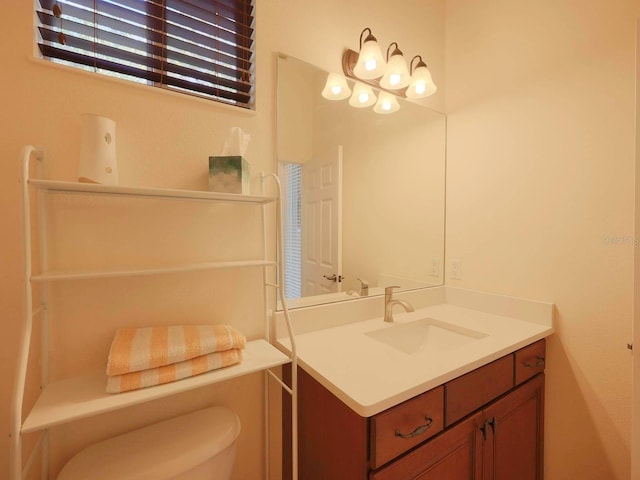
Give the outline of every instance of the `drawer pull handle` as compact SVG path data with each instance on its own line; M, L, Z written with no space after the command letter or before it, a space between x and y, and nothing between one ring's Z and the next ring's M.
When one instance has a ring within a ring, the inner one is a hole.
M542 366L545 364L545 357L541 356L537 356L536 359L535 363L526 362L525 361L524 366L530 368L534 368Z
M494 433L495 433L497 426L497 420L494 416L490 419L486 420L485 421L482 426L479 427L482 432L483 436L483 439L486 440L487 438L488 430L488 426L491 426L492 429Z
M403 434L398 430L395 431L395 436L405 439L409 439L423 434L431 427L433 423L433 419L427 416L424 417L428 424L418 426L413 432L407 434Z

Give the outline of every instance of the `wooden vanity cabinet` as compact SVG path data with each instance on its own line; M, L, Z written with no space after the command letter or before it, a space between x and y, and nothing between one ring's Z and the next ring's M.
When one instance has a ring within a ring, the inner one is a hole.
M535 343L369 418L360 417L303 370L299 368L299 479L307 480L543 480L543 437L545 340ZM407 439L407 448L396 445L387 432L411 430L410 425L416 425L417 436ZM283 480L291 479L289 459L284 459ZM420 429L420 418L426 416L433 420L428 429ZM382 431L387 438L377 438ZM285 439L284 453L288 450Z
M368 418L359 416L300 367L298 371L298 450L298 475L300 480L359 479L366 479L368 474ZM283 471L289 467L288 476L283 472L283 479L291 478L290 464L284 464ZM285 446L283 453L288 454L292 449ZM290 399L283 396L283 401Z
M441 434L381 469L371 472L369 480L542 480L544 374L540 374L533 379L446 430Z

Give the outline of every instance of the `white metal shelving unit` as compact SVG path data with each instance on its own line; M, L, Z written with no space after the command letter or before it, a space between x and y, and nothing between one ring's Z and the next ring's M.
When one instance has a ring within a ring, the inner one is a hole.
M272 176L278 186L278 196L242 195L172 189L110 186L46 180L30 177L32 158L37 160L37 177L41 177L43 154L31 146L25 146L21 152L22 170L24 277L24 310L11 413L11 480L21 480L25 477L37 453L43 453L42 479L48 478L48 427L142 403L259 371L265 371L268 378L274 378L292 397L293 479L297 480L297 361L294 337L284 296L283 268L282 221L280 201L280 184L276 175L264 175L262 181ZM262 268L265 290L264 338L248 341L240 364L170 383L119 394L109 394L105 392L106 374L102 373L65 379L50 383L48 377L48 320L46 288L42 290L34 307L33 284L98 278L154 275L203 270L229 268ZM39 197L37 210L38 228L42 233L39 237L40 264L46 266L46 256L44 196L51 192L97 195L124 196L135 198L155 198L212 202L239 203L262 206L263 238L263 258L237 261L209 262L148 268L148 267L112 270L63 272L33 272L32 257L32 219L31 188L37 189ZM41 378L41 393L33 407L24 418L23 405L29 354L34 320L41 322L42 339ZM269 321L266 301L268 288L276 288L284 311L290 339L293 346L291 355L286 355L270 343ZM267 246L266 205L276 203L277 232L276 237L277 259L268 261ZM22 464L22 435L38 431L43 432L27 462ZM292 386L288 386L269 369L292 363ZM268 428L268 380L265 384L265 423ZM269 282L268 267L276 266L276 283ZM268 456L268 430L264 441ZM265 478L268 478L268 462L265 468Z

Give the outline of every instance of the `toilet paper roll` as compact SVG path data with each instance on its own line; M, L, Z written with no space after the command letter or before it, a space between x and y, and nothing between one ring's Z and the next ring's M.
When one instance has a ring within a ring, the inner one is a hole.
M116 123L111 119L90 114L82 114L82 131L79 169L78 174L80 182L95 183L110 185L118 185L118 174L116 154Z

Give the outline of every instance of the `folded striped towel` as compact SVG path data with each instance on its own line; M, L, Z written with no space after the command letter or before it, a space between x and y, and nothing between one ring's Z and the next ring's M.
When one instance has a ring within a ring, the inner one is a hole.
M108 377L106 391L110 393L119 393L167 383L208 372L238 363L242 360L242 352L237 348L195 357L185 361L150 369Z
M161 367L216 352L220 352L232 349L241 349L245 347L246 337L230 326L218 324L214 325L159 326L139 328L125 328L117 330L110 349L106 371L108 376L119 375Z

